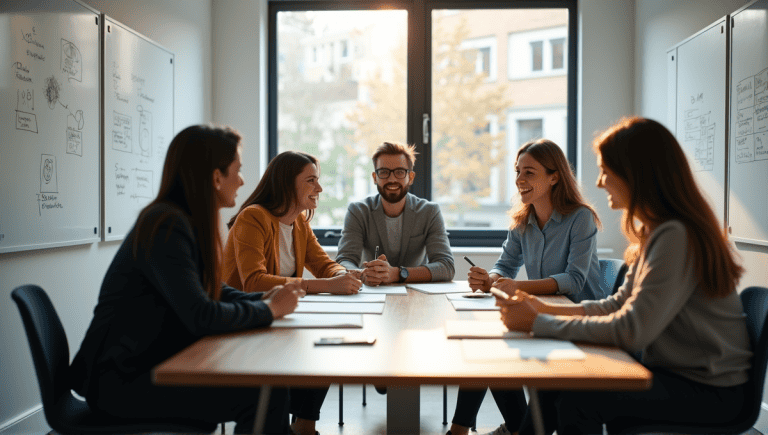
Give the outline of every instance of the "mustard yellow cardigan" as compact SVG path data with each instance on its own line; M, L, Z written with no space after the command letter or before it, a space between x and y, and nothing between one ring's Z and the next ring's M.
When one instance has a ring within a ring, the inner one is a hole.
M280 277L279 258L280 231L278 218L259 205L252 205L243 210L238 216L228 235L223 257L223 278L226 284L246 292L264 292L277 285L281 285L291 281L301 280L305 266L316 278L329 278L346 269L333 261L321 247L303 214L299 215L293 224L293 238L296 261L296 278Z

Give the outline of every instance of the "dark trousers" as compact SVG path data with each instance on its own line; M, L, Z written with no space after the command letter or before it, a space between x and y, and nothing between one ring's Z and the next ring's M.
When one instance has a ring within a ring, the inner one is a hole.
M506 427L512 432L521 424L527 408L525 396L522 390L509 390L491 389L492 394L503 417ZM469 389L460 387L458 393L456 407L452 423L467 427L471 427L475 421L487 389Z
M299 418L315 421L319 420L321 407L330 387L316 388L311 389L303 388L290 388L290 413Z
M744 405L745 384L732 387L715 387L696 382L662 369L654 369L653 374L653 384L650 390L629 392L593 391L541 392L543 417L547 434L556 429L559 435L590 434L602 434L602 424L606 423L609 433L612 427L624 427L630 422L637 424L687 424L705 426L733 421ZM529 414L520 428L520 434L534 434L533 427Z
M89 405L94 409L114 417L125 418L187 419L191 421L210 423L214 424L232 421L236 422L235 433L252 433L259 394L259 388L197 388L153 385L147 373L131 380L121 379L116 375L107 373L101 376L96 387L92 389L87 398ZM284 388L273 388L271 392L265 425L263 432L269 434L288 434L288 391Z

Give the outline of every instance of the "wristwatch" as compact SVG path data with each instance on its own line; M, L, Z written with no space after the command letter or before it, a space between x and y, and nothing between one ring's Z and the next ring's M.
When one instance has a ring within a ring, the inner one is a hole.
M399 278L398 282L403 283L401 282L405 282L409 275L408 269L404 267L400 266L399 269Z

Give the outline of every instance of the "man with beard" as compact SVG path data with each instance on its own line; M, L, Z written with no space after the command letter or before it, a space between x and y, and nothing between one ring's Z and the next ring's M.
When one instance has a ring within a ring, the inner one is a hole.
M357 274L365 284L375 286L380 284L414 282L449 281L454 277L454 260L449 244L447 231L438 205L407 193L415 178L414 167L416 153L414 147L398 143L385 142L377 148L372 158L374 166L373 179L379 193L349 205L345 220L336 261L353 273Z

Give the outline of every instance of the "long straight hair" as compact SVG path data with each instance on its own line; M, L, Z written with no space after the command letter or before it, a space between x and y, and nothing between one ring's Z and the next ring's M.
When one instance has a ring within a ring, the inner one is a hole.
M581 207L585 207L591 211L597 227L601 229L601 222L598 215L593 206L584 199L572 170L561 148L551 140L539 139L524 144L519 150L516 157L516 163L523 154L528 154L544 167L548 175L559 173L559 179L550 192L550 198L554 209L564 216L569 214ZM518 229L524 232L530 216L536 211L533 205L520 202L508 212L512 222L509 229Z
M600 156L604 165L626 183L629 193L628 205L624 212L622 229L631 243L625 252L625 262L632 263L637 261L649 237L648 230L643 224L636 225L636 219L649 221L655 226L674 219L682 222L687 229L688 241L688 261L693 261L695 275L707 295L711 297L724 297L736 290L737 283L744 270L736 261L736 255L714 213L695 181L687 159L677 140L664 126L655 121L639 117L628 117L622 119L604 132L594 141L593 148Z
M254 191L244 202L238 211L230 220L227 225L230 230L235 222L238 215L246 208L252 205L261 205L273 215L279 217L285 216L298 201L296 189L296 179L308 164L313 164L317 166L318 161L314 156L302 152L286 151L277 155L268 165L263 176ZM312 220L313 210L306 210L304 216L307 221Z
M221 282L220 263L222 248L219 226L219 216L213 179L214 170L218 169L226 176L231 163L235 160L241 137L236 131L227 127L218 127L202 125L189 126L175 136L169 147L165 159L160 188L157 196L139 215L136 226L136 234L133 244L133 256L137 257L139 243L149 241L148 250L162 223L170 216L170 212L153 221L146 218L148 210L158 203L168 204L180 210L188 216L195 232L196 240L201 252L203 265L202 282L207 294L214 300L220 300Z

